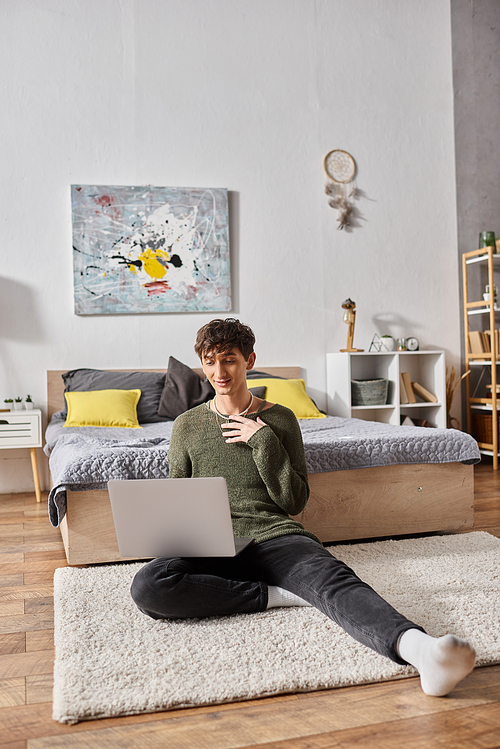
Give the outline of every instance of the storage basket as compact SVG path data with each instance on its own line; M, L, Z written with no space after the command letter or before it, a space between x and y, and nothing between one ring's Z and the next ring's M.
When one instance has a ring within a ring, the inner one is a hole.
M387 401L389 379L373 379L371 380L352 380L351 384L352 406L358 406L386 405Z
M491 412L482 413L474 412L472 414L472 434L477 441L481 443L492 444L493 440L493 431L492 416ZM497 415L499 419L499 429L498 433L500 436L500 417Z

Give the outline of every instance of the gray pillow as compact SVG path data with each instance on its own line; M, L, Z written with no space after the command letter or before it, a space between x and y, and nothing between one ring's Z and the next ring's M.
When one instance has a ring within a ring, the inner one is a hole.
M257 370L252 369L248 371L246 375L247 379L259 379L263 378L280 379L287 379L282 377Z
M164 421L165 419L158 415L160 400L165 382L165 373L147 372L139 372L107 371L82 368L66 372L62 376L65 386L65 392L84 391L92 391L108 389L141 389L141 396L137 408L137 415L139 423L148 423ZM67 418L67 405L64 409L54 416L58 418Z
M213 398L216 393L208 380L203 380L189 367L171 356L169 359L167 372L158 410L158 415L167 419L174 419L184 412Z
M265 399L266 391L267 390L266 386L257 386L255 387L249 387L249 391L255 396L262 399Z

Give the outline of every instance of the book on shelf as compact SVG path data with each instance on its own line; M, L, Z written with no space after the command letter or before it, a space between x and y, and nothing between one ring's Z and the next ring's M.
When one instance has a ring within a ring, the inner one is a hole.
M402 404L409 403L416 403L416 400L412 385L411 380L409 373L405 372L401 372L400 377L401 381L400 394L400 400Z
M469 337L470 353L475 354L491 353L491 330L485 331L469 331ZM500 348L500 330L494 330L495 337L496 351L499 352Z
M469 331L469 338L470 352L473 354L480 354L485 353L485 344L483 336L481 331Z
M412 385L415 394L423 400L423 401L428 402L437 403L438 399L435 395L428 390L417 382L413 382Z
M408 399L407 397L404 383L402 373L400 373L400 403L404 405L404 404L408 404Z
M486 340L487 352L491 353L492 348L491 343L491 331L489 330L484 332ZM499 351L500 337L500 331L496 329L494 332L495 336L495 342L497 356Z

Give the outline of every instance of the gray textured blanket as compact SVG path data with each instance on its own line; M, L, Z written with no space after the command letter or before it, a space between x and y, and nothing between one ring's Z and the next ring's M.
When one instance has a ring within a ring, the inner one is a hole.
M45 451L48 456L53 483L49 498L49 517L54 526L58 526L66 511L66 489L81 490L105 488L109 479L164 478L168 476L167 452L173 421L145 425L142 430L113 428L65 428L62 420L53 420L47 429ZM328 417L321 419L299 421L303 436L308 472L315 473L399 464L462 462L472 464L481 461L477 442L469 435L456 430L393 426L363 420Z

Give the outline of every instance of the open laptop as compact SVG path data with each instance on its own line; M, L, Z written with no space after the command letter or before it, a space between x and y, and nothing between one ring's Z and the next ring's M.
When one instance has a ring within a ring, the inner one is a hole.
M233 557L253 542L253 538L234 538L226 481L223 477L201 478L111 480L107 483L120 555L124 557L143 558L166 557Z

